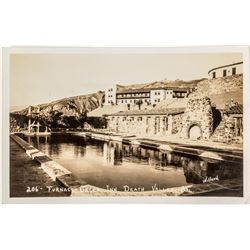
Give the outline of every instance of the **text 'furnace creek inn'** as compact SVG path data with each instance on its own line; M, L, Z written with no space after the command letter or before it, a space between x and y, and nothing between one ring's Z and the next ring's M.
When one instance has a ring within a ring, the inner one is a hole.
M189 83L185 84L181 81L174 81L171 87L167 82L156 82L146 86L134 85L131 87L120 85L116 85L106 89L102 107L92 111L87 115L90 117L105 117L107 130L128 135L163 136L173 136L179 138L200 139L231 143L241 143L243 134L243 113L242 90L243 82L242 71L243 62L221 66L208 71L209 79L205 79L197 80L195 85ZM174 86L176 82L178 86Z

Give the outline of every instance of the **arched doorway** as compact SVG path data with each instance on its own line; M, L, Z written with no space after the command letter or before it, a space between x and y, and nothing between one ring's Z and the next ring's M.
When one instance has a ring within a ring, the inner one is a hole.
M190 126L188 132L188 138L194 140L198 140L202 138L202 132L200 126L198 124L194 124Z

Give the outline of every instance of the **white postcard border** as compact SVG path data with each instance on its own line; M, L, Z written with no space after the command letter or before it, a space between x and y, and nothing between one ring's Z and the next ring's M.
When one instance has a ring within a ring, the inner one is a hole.
M76 48L72 47L16 47L4 48L2 52L3 75L2 78L3 83L2 100L2 181L2 195L3 203L56 203L60 204L65 203L148 203L195 204L233 204L250 203L250 186L249 182L250 170L250 155L249 151L250 135L250 93L249 74L250 66L249 62L250 54L248 46L201 46L199 47L125 47L103 47L99 48L95 47ZM41 54L56 54L65 53L63 54L86 53L90 54L99 53L167 53L171 54L194 53L243 53L243 116L244 134L243 138L244 158L244 165L243 170L244 178L243 187L244 197L177 197L162 196L152 197L66 197L52 197L12 198L9 197L9 107L10 91L9 84L10 76L9 72L10 68L9 62L10 54L23 53Z

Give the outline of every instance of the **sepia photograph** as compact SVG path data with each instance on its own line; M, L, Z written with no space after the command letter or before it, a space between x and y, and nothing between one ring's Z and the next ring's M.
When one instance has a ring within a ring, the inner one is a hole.
M249 249L250 199L250 37L249 27L250 19L248 1L237 2L182 0L119 1L115 0L34 1L2 0L1 4L0 25L0 48L1 104L0 115L2 119L0 140L1 178L0 232L2 249L35 250L55 249L64 250L74 249L99 250L180 250Z
M74 197L166 197L244 197L244 164L243 155L244 125L243 106L244 58L243 52L226 50L210 52L205 49L192 50L129 49L123 48L117 49L107 48L76 50L57 50L43 51L26 49L21 53L15 51L8 54L9 80L9 144L8 189L10 198L66 197L70 199Z

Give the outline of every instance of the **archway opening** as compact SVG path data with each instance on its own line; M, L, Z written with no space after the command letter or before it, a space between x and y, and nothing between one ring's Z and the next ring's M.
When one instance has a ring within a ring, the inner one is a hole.
M200 126L196 124L192 124L194 125L190 126L188 133L188 138L194 140L198 140L202 138L202 132Z

